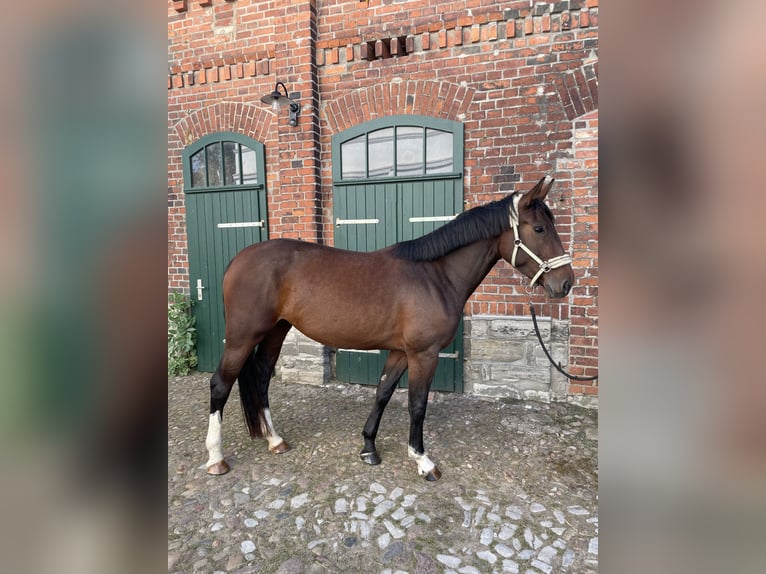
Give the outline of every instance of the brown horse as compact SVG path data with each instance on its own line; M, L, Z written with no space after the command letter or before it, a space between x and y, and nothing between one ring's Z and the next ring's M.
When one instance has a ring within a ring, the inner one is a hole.
M234 257L222 280L226 322L225 351L210 384L211 396L209 427L206 443L209 452L208 473L218 475L230 470L222 455L221 438L222 411L235 380L239 379L242 405L251 437L266 436L271 452L282 453L290 448L275 431L268 403L268 385L285 337L292 325L317 342L333 348L386 349L390 351L381 376L373 409L363 429L364 445L360 458L373 466L382 462L374 446L380 420L400 377L409 368L409 456L416 461L419 474L434 481L442 474L426 454L423 443L423 426L429 389L437 365L438 353L453 340L466 301L501 256L535 283L539 280L552 299L568 295L574 279L570 257L564 253L551 213L543 201L554 181L547 176L527 193L516 192L500 200L468 210L431 234L370 253L353 252L287 239L272 240L246 248Z

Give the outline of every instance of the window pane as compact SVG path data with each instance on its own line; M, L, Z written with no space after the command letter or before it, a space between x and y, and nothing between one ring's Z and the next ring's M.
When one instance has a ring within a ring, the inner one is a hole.
M208 184L209 187L220 186L222 185L222 166L221 147L219 143L215 143L206 146L207 154Z
M258 182L256 155L255 151L243 145L240 146L241 151L243 182L243 184L254 184Z
M393 148L393 128L387 128L368 133L368 141L369 151L368 155L369 167L369 177L385 177L394 175Z
M199 187L206 187L207 184L206 179L206 170L204 149L191 156L191 166L192 180L191 184L192 188Z
M240 185L240 180L239 171L238 144L234 142L223 142L223 151L224 185Z
M415 175L419 175L423 174L423 128L419 127L398 127L397 132L397 175L402 176Z
M365 135L362 135L346 142L341 145L341 155L342 179L366 178L365 153Z
M441 173L453 171L453 136L451 133L433 129L426 129L427 142L426 149L426 173Z

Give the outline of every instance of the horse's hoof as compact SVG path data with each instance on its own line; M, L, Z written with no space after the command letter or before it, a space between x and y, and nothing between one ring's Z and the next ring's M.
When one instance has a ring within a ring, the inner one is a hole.
M434 482L440 479L441 477L441 473L437 467L434 467L433 470L426 474L424 478L428 481L430 482Z
M371 452L364 452L360 453L361 460L367 464L372 465L379 465L382 461L377 451Z
M278 444L274 446L269 448L269 451L273 454L281 454L289 451L291 447L290 447L288 443L283 441Z
M222 460L212 465L207 467L208 474L216 476L223 475L229 472L230 468L228 464L223 460Z

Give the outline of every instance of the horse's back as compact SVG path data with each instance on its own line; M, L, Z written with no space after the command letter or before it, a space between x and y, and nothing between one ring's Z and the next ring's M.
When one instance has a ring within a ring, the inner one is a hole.
M391 259L389 254L390 248L371 253L349 251L293 239L280 238L252 245L242 250L232 259L223 281L227 281L227 276L235 275L257 280L276 275L282 280L298 275L311 279L311 274L325 277L344 273L350 270L360 271L366 274L373 272L387 259Z

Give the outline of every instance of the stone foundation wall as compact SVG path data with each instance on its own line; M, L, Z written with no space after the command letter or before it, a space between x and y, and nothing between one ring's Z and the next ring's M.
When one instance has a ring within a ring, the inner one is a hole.
M566 400L569 380L555 370L546 357L535 334L532 317L475 315L465 318L465 351L464 380L466 393L487 396L537 400L547 402L554 400ZM566 366L569 334L569 321L553 320L548 317L538 317L538 323L543 341L555 360Z
M284 343L280 357L276 366L274 376L277 381L292 383L301 383L319 385L326 384L330 379L330 364L329 355L324 346L310 339L294 328L289 331Z

